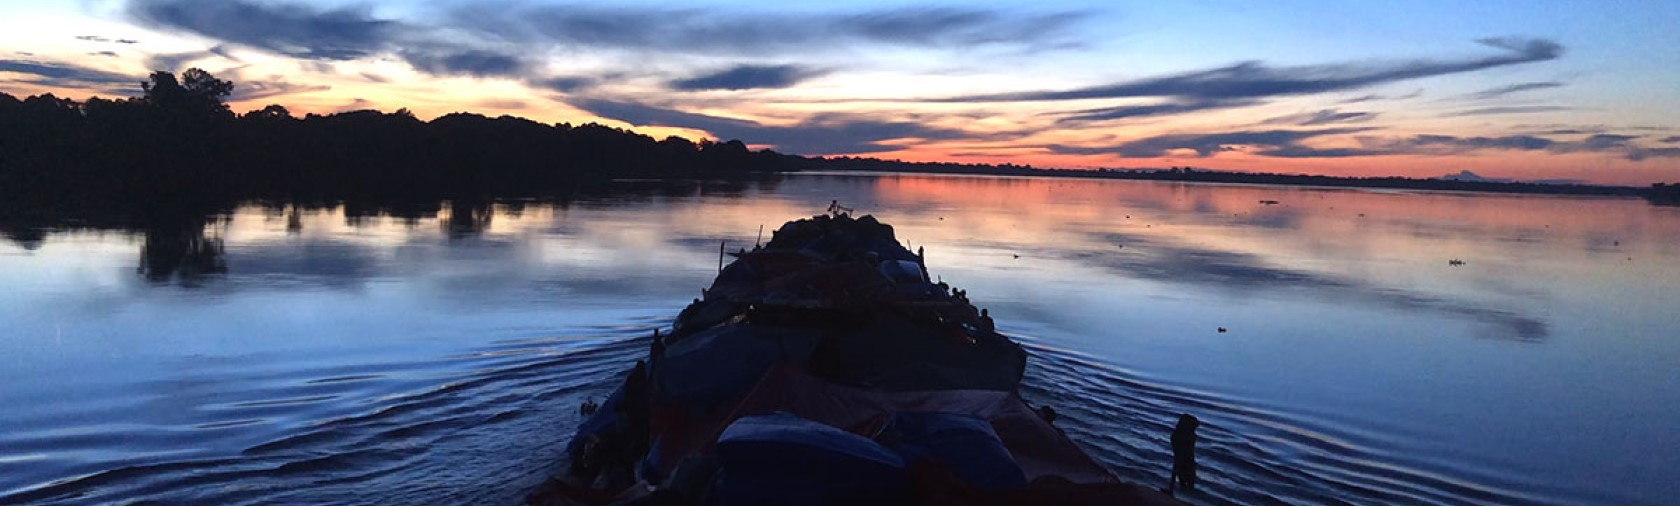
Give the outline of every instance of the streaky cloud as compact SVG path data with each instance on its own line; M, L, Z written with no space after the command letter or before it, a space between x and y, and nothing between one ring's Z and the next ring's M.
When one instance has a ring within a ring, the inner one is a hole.
M580 98L566 101L571 105L601 117L615 119L635 125L652 126L684 127L708 131L725 137L727 131L755 128L761 126L756 122L747 120L694 113L652 106L633 102L590 98Z
M738 65L726 69L690 78L672 81L669 85L673 89L689 91L722 90L737 90L790 87L807 79L821 75L822 71L797 65Z
M458 7L446 17L457 27L488 39L531 44L657 51L664 53L693 53L757 56L829 50L860 44L911 47L968 49L978 45L1021 45L1032 46L1066 44L1069 30L1082 17L1080 12L1063 12L1043 14L963 7L932 7L883 9L846 13L799 13L711 8L676 8L620 6L530 5L495 2Z
M131 0L126 9L127 15L145 26L202 36L228 44L256 49L303 60L326 63L393 55L420 72L441 76L508 77L526 80L536 79L528 62L512 50L488 49L489 45L447 37L435 28L375 17L367 7L324 8L300 3L270 3L247 0ZM202 53L184 53L177 55L156 55L153 60L154 66L163 69L177 68L184 59L200 57Z
M1540 123L1542 124L1520 124L1512 125L1510 129L1536 135L1586 135L1608 133L1612 131L1634 131L1667 132L1667 128L1631 125L1614 126L1603 124Z
M1135 97L1175 97L1200 100L1248 99L1342 91L1406 80L1483 70L1498 67L1552 60L1562 56L1563 47L1555 42L1543 39L1481 39L1478 43L1501 50L1500 54L1454 60L1416 60L1400 62L1273 67L1257 61L1250 61L1219 68L1063 91L1037 91L952 97L932 101L963 102L1051 101Z
M512 99L488 99L477 102L477 105L484 107L495 109L514 110L520 110L525 109L529 106L526 102Z
M1418 97L1422 95L1424 90L1420 88L1403 95L1392 96L1377 94L1368 94L1338 101L1337 104L1343 105L1361 103L1382 100L1404 100Z
M1676 156L1660 151L1668 148L1645 148L1632 143L1641 136L1614 134L1594 134L1579 140L1569 141L1531 135L1491 136L1461 136L1424 134L1407 137L1382 139L1370 138L1361 139L1367 148L1376 153L1400 155L1450 155L1485 150L1530 151L1541 151L1553 153L1603 153L1620 155L1630 160L1639 161L1647 158Z
M1445 148L1455 152L1484 149L1527 150L1541 150L1553 147L1557 142L1547 138L1529 135L1497 136L1477 136L1465 137L1445 135L1423 134L1410 137L1381 142L1383 150L1393 154L1415 153L1422 148Z
M1597 151L1615 148L1626 147L1630 141L1640 138L1642 136L1631 135L1609 134L1595 134L1581 141L1582 146L1588 150L1593 151Z
M319 63L393 56L427 74L510 78L550 89L575 89L540 73L533 56L546 51L587 49L652 53L761 57L772 52L808 56L811 51L840 51L860 45L965 50L986 45L1017 47L1064 47L1070 43L1069 30L1082 17L1076 12L1036 13L1001 9L954 7L894 8L837 13L754 11L740 9L551 5L503 2L450 6L430 21L386 19L376 16L368 6L328 7L295 0L127 0L124 15L145 27L209 38L222 43ZM671 83L678 89L744 89L788 86L822 73L805 67L789 66L740 66Z
M413 50L404 50L399 53L403 60L419 71L434 75L464 75L478 77L517 77L527 73L527 65L520 57L488 50L449 48L445 47Z
M1528 91L1562 87L1565 83L1554 81L1547 81L1543 82L1530 82L1513 84L1484 90L1470 94L1466 97L1476 100L1489 100L1501 98L1513 94Z
M292 83L281 79L276 76L268 80L241 79L228 100L236 102L259 100L282 96L330 90L332 87L328 85L313 85Z
M80 35L73 37L77 40L88 42L104 43L127 44L134 44L139 42L136 40L123 38L121 39L114 39L109 37L93 35Z
M1368 131L1373 128L1364 127L1360 128L1333 128L1309 130L1266 130L1229 132L1205 134L1171 134L1141 138L1110 147L1087 148L1058 145L1049 146L1052 151L1065 154L1113 154L1128 158L1149 158L1165 156L1174 151L1187 150L1193 151L1200 157L1207 157L1222 152L1235 150L1240 146L1259 146L1263 148L1254 153L1264 156L1290 156L1297 154L1295 148L1306 148L1298 143L1316 137L1347 134ZM1357 156L1350 152L1341 156ZM1283 153L1280 155L1271 155L1267 153Z
M722 139L740 139L756 144L769 144L782 151L812 155L880 152L898 149L886 142L905 139L950 139L971 137L964 132L927 126L916 122L892 121L834 115L818 115L791 126L767 125L754 121L700 114L630 102L601 99L575 99L567 101L573 106L601 117L614 119L640 126L659 126L688 128L706 131Z
M1056 145L1048 146L1051 151L1064 154L1111 154L1126 158L1153 158L1171 155L1175 151L1192 151L1199 157L1211 157L1225 152L1240 151L1250 155L1279 158L1331 158L1404 155L1438 156L1463 154L1488 150L1563 153L1602 153L1620 155L1635 162L1646 159L1680 156L1680 147L1646 147L1633 144L1641 136L1614 134L1594 134L1578 140L1560 140L1533 135L1483 136L1462 136L1431 134L1404 136L1387 136L1354 135L1357 147L1316 148L1302 143L1307 140L1318 137L1358 134L1376 129L1369 126L1298 130L1248 130L1228 132L1159 135L1132 140L1115 145L1091 147Z
M1365 122L1376 118L1379 114L1374 112L1354 111L1345 112L1335 109L1323 109L1315 112L1279 116L1263 120L1260 124L1267 125L1276 125L1281 124L1301 126L1314 126L1337 123Z
M26 82L57 88L87 89L120 94L132 94L143 80L139 77L85 67L73 64L11 59L0 59L0 72L9 72L35 76Z
M1442 115L1448 117L1459 117L1514 114L1528 114L1569 110L1569 107L1557 106L1498 106L1455 111Z
M1627 155L1628 159L1634 161L1642 161L1651 158L1673 158L1680 157L1680 148L1667 147L1661 148L1635 148L1629 151Z
M1254 153L1261 156L1284 158L1336 158L1372 156L1386 154L1360 148L1316 148L1300 145L1284 145Z
M1077 111L1059 119L1058 123L1076 123L1179 114L1206 110L1239 108L1262 104L1259 100L1195 100L1193 101L1175 101L1155 104L1131 105L1090 109Z
M347 103L334 109L333 113L340 113L367 110L372 110L374 103L364 98L356 97Z
M1626 158L1632 161L1641 161L1651 158L1663 158L1680 156L1680 148L1663 147L1657 148L1650 148L1632 144L1632 141L1642 138L1638 135L1608 134L1597 134L1575 142L1561 143L1554 147L1554 151L1561 152L1622 152Z
M553 77L537 79L532 80L529 84L542 88L565 93L571 93L588 89L593 87L599 84L599 80L593 77L579 76L569 76L565 77Z
M144 64L148 70L158 71L179 72L185 70L190 62L213 57L219 57L235 62L240 61L232 55L224 45L217 45L205 50L174 53L163 53L150 55L145 59Z

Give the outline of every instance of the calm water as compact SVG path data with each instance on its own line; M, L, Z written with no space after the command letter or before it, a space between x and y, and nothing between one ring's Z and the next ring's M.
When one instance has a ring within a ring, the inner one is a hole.
M0 247L0 503L515 503L559 462L579 401L611 389L616 372L715 274L718 240L750 247L759 229L822 211L833 198L896 225L900 238L926 248L933 273L964 289L1034 352L1025 395L1066 415L1058 424L1125 478L1154 485L1166 481L1168 425L1179 411L1200 416L1205 487L1192 502L1263 504L1666 504L1680 492L1680 210L1628 200L968 177L797 176L763 184L638 183L632 195L549 204L444 207L436 216L347 218L344 210L245 209L184 232L59 231L39 242L0 243Z

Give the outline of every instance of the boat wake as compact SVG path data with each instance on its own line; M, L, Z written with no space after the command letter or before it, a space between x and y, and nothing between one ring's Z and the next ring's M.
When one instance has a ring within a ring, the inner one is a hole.
M1409 459L1386 450L1385 437L1333 422L1331 417L1299 414L1153 381L1138 372L1104 362L1095 356L1045 345L1032 337L1013 334L1029 350L1029 364L1021 395L1032 402L1050 405L1060 413L1056 425L1122 479L1166 487L1172 459L1168 438L1179 413L1192 413L1202 421L1197 452L1202 482L1193 493L1179 493L1179 498L1191 503L1264 505L1449 504L1500 505L1553 503L1549 499L1529 494L1515 477L1486 476L1472 482L1448 476L1422 459ZM1485 485L1503 479L1513 480L1510 486Z
M646 355L650 331L669 321L647 316L579 334L501 341L418 368L426 386L406 392L359 399L312 400L289 389L241 405L269 415L240 423L240 417L169 430L233 430L274 423L286 409L314 402L355 403L355 413L296 421L283 433L230 454L155 459L4 491L0 504L192 503L197 504L379 503L514 504L565 461L564 440L582 419L576 408L587 398L601 399L620 383L626 364ZM1168 437L1179 412L1191 412L1202 420L1198 450L1203 483L1180 499L1197 504L1551 504L1558 496L1534 496L1516 477L1476 476L1474 482L1454 478L1465 471L1439 469L1440 464L1387 452L1386 439L1334 421L1333 417L1296 413L1164 383L1081 352L1048 346L1033 337L1013 334L1031 354L1021 395L1035 404L1050 404L1059 414L1056 425L1123 480L1165 487L1171 459ZM390 380L388 367L368 366L359 371L298 372L291 384L329 386ZM1509 486L1486 485L1508 479Z
M443 357L431 363L404 367L419 389L356 399L316 400L354 407L351 414L296 421L281 435L228 454L173 458L163 457L0 492L0 504L96 504L125 503L210 504L515 504L562 461L564 432L581 420L575 407L591 396L599 399L616 385L623 364L646 352L646 335L664 320L649 317L579 335L500 341L462 355ZM278 423L311 401L292 398L239 402L240 409L267 410L271 417L248 423L215 422L163 429L168 431L233 429ZM354 373L293 378L285 383L318 387L387 380L386 374ZM246 397L261 397L260 392L242 392Z

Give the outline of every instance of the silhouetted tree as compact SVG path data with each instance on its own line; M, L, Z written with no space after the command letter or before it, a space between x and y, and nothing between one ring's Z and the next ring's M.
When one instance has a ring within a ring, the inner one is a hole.
M280 105L275 104L271 104L259 110L252 110L241 116L242 119L265 120L287 120L294 119L288 109Z
M233 83L218 79L202 69L192 68L183 73L180 81L170 72L158 71L151 74L148 82L142 82L145 103L170 111L196 118L227 117L232 114L224 101L231 93L234 87Z
M1671 206L1680 205L1680 183L1669 184L1663 183L1656 183L1644 192L1644 196L1653 203Z

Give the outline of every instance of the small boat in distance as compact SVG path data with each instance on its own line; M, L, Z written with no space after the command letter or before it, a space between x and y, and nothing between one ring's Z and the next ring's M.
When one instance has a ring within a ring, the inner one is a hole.
M1182 504L1144 485L1121 482L1054 426L1054 409L1031 406L1017 394L1028 357L1022 347L996 330L988 310L975 308L965 292L930 278L924 255L900 245L891 226L834 205L827 214L785 223L763 247L738 251L701 297L680 312L667 336L654 331L647 359L632 366L617 391L591 411L568 444L568 466L526 499L536 505L607 504L714 505L855 504L907 505Z

